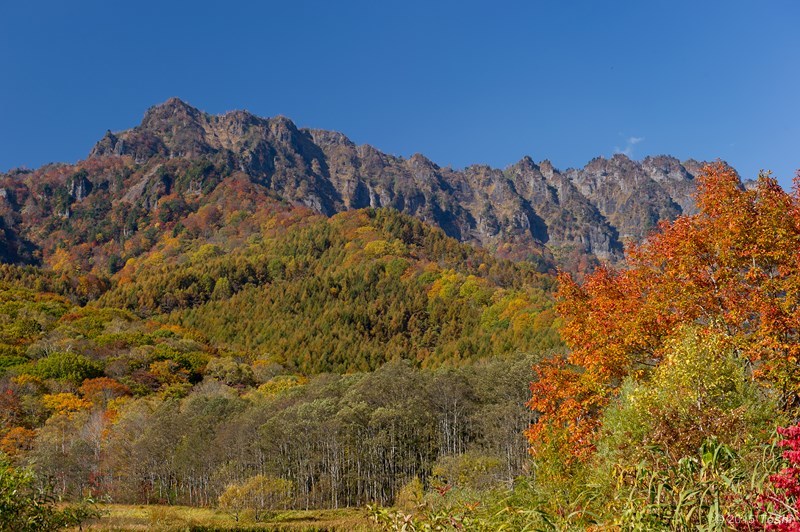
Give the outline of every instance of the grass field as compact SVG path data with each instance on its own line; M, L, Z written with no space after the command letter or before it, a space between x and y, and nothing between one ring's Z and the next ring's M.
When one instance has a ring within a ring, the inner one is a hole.
M280 512L268 519L256 522L247 514L240 516L238 522L229 514L214 509L177 506L143 505L115 505L100 505L103 516L99 519L84 523L82 530L125 531L141 531L146 530L169 531L257 530L293 531L376 531L375 525L369 520L365 509L355 508L332 510L296 510Z

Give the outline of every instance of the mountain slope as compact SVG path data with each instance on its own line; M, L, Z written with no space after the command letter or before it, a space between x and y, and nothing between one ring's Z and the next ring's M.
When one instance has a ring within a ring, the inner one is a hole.
M622 155L595 159L582 169L559 172L547 160L537 165L528 157L504 170L475 165L461 171L440 167L420 154L406 159L385 154L368 145L357 146L341 133L311 129L300 129L284 117L264 119L239 110L219 116L207 115L179 100L173 99L150 109L139 126L118 134L108 133L92 150L91 157L130 155L140 164L154 158L205 157L225 162L231 169L240 171L289 200L299 202L327 215L353 208L389 206L443 228L449 236L502 250L504 243L518 253L525 247L545 242L553 248L570 247L605 258L619 256L623 237L639 239L661 219L670 219L693 208L691 196L700 163L661 156L635 162Z
M495 259L489 252L460 243L414 218L386 209L352 210L329 217L309 215L286 220L279 207L263 218L263 231L242 243L221 237L251 222L242 216L203 239L165 237L156 244L152 253L131 261L115 276L117 283L97 301L99 305L126 309L200 331L214 344L243 353L257 353L275 363L307 373L373 370L389 360L410 359L426 367L518 352L535 352L559 346L551 295L554 277L536 272L530 264Z
M195 232L234 214L243 205L257 205L266 197L305 207L328 216L350 209L390 207L443 229L448 236L487 248L500 256L575 269L588 267L594 259L619 260L625 238L641 239L659 222L693 210L694 178L702 164L663 156L633 161L622 155L592 160L585 168L559 171L547 160L536 164L529 156L503 170L475 164L460 171L440 166L419 154L406 159L383 153L368 145L357 145L338 132L298 128L286 117L260 118L240 110L216 116L202 112L175 98L148 110L139 126L117 133L108 132L92 149L89 158L74 165L54 164L32 171L14 171L0 176L0 261L16 263L42 263L51 267L68 266L99 275L113 274L129 259L147 251L164 231L180 232L193 220Z

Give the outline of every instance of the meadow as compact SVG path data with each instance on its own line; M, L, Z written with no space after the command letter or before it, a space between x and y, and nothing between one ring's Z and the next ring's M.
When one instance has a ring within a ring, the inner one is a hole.
M279 512L269 518L256 522L249 514L240 515L238 521L229 513L210 508L202 508L183 506L106 504L100 506L102 517L83 523L81 530L102 531L142 531L147 530L170 531L261 530L288 531L297 532L348 531L367 531L376 529L374 524L369 520L366 510L357 508L314 510L292 510Z

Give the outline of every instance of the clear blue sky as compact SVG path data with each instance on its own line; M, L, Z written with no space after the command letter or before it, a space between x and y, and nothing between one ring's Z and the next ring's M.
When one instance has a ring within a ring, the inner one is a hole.
M0 169L82 159L107 129L118 130L137 125L146 108L175 95L212 114L242 108L263 116L287 115L299 125L342 131L354 140L401 156L421 152L439 164L460 167L477 162L503 167L528 154L537 160L549 158L558 168L581 166L593 157L626 150L635 158L667 152L680 158L725 159L750 178L763 168L772 169L786 186L800 164L800 1L602 1L498 2L440 1L411 2L373 1L212 2L8 1L0 6Z

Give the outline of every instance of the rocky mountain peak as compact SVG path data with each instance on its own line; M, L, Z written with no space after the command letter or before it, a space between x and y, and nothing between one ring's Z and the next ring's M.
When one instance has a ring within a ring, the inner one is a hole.
M154 105L146 111L143 121L147 122L148 117L155 116L198 116L202 114L202 112L179 98L175 97L171 97L163 103Z
M90 152L89 157L95 157L107 155L122 155L122 145L119 141L119 139L110 129L105 134L95 145Z
M441 227L449 236L508 251L511 256L526 256L526 250L539 249L544 242L553 249L568 249L609 259L620 257L623 238L643 239L659 221L693 211L694 178L703 164L667 156L647 157L639 163L624 154L594 158L585 167L561 172L547 159L537 164L529 155L504 170L476 164L460 171L441 167L419 152L406 159L392 156L365 144L357 146L342 133L317 129L300 129L287 117L260 118L246 111L233 111L217 116L209 115L174 97L148 110L141 124L127 131L106 134L93 148L91 156L131 156L138 162L203 158L238 172L290 202L301 203L327 215L347 209L365 207L393 207ZM76 187L75 196L89 194L88 187Z
M220 116L211 117L218 123L224 123L237 126L243 133L246 128L255 126L264 120L246 110L233 110L235 111L230 111Z
M319 145L335 146L351 148L355 148L357 146L348 137L343 134L338 132L318 129L309 129L307 130L314 142Z
M530 156L526 155L517 163L512 167L524 172L525 171L539 171L539 167L533 160Z
M419 153L414 153L407 161L407 165L415 172L428 176L439 170L439 166L425 156Z
M268 120L271 134L279 141L285 143L291 143L299 134L299 130L292 120L284 116L278 116Z
M539 163L539 170L545 177L552 178L556 171L555 167L550 160L546 159Z
M177 98L171 98L162 104L151 107L145 114L139 128L156 134L177 135L203 130L201 122L205 114Z

